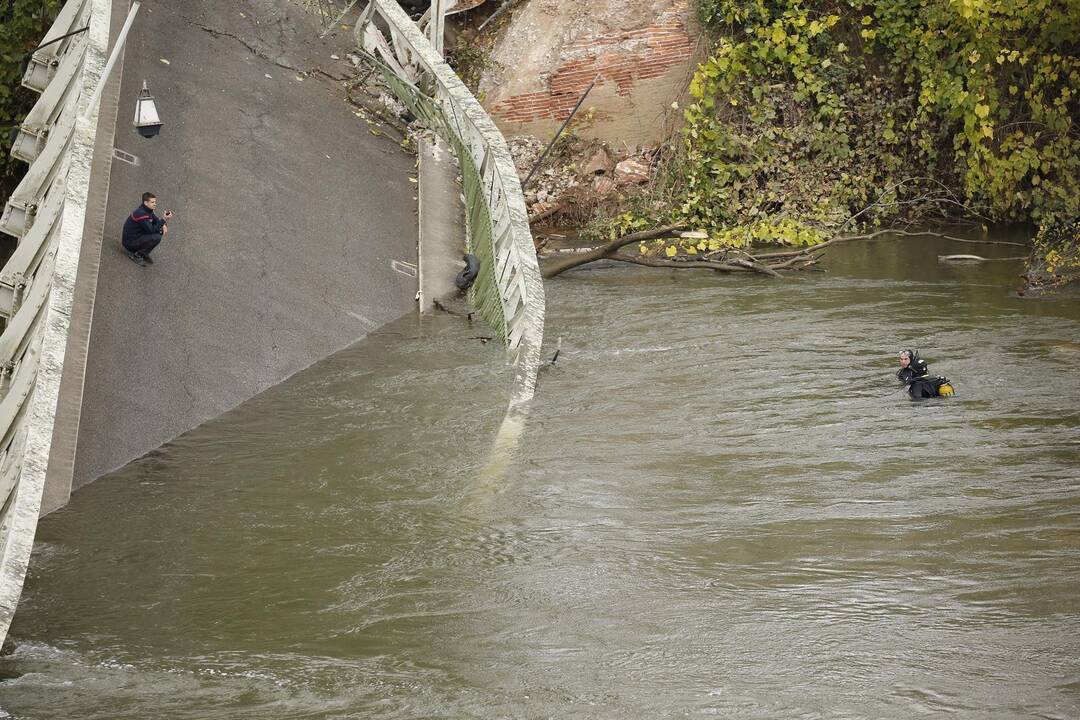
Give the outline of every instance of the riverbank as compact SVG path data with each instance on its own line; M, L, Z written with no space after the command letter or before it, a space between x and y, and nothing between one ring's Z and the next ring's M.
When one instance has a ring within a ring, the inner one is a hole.
M1074 123L1080 115L1080 65L1075 38L1080 36L1080 18L1057 2L1045 8L998 8L934 1L901 13L891 0L875 0L841 8L818 2L747 6L731 0L696 0L695 9L709 33L710 49L688 84L688 102L674 101L683 122L667 139L645 148L608 148L610 153L644 161L649 179L639 191L629 192L579 172L567 202L560 202L559 186L536 202L534 215L585 222L585 231L613 237L655 226L677 223L702 232L722 247L743 248L763 242L809 247L839 236L872 232L881 228L966 220L993 232L1000 224L1026 223L1040 230L1025 272L1032 287L1053 287L1080 276L1080 241L1074 225L1080 214L1080 182L1076 168L1080 145ZM578 171L591 160L591 149L568 164ZM577 123L582 138L594 137L588 121ZM680 258L691 248L673 248Z

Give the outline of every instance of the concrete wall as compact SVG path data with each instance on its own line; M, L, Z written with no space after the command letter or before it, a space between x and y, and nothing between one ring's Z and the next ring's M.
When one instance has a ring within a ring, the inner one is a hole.
M580 135L632 145L653 145L666 139L677 112L670 104L683 96L693 67L700 36L689 0L599 0L587 3L570 0L528 0L503 27L491 55L495 65L484 77L480 87L486 108L506 135L527 134L551 137L595 77L601 78L590 94L575 128Z

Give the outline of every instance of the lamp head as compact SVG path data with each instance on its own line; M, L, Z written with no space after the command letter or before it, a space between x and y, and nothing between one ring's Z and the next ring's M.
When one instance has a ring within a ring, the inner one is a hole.
M135 115L133 124L140 135L146 138L151 138L157 135L160 131L162 124L154 98L150 94L145 79L143 87L136 101Z

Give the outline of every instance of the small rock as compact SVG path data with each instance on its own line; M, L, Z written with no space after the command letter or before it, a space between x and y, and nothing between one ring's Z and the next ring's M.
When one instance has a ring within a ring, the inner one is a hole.
M647 165L639 161L631 159L627 159L620 162L615 166L614 171L615 182L619 185L640 184L648 181L650 176L650 171Z
M549 197L549 192L545 189L540 189L536 194L536 202L543 203L547 201Z
M602 148L596 152L585 166L584 171L585 175L610 175L614 167L614 164L606 149Z

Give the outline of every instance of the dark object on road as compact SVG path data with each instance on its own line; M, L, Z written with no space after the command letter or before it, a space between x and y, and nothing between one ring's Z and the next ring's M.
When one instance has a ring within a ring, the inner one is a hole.
M153 193L147 192L142 195L142 204L131 213L124 223L122 237L122 246L127 253L135 254L149 264L154 264L149 255L162 241L164 234L168 233L167 221L172 217L171 211L165 211L162 218L156 215L157 198Z
M479 259L474 254L467 254L462 257L466 267L458 273L455 280L455 284L459 289L464 290L468 289L474 282L478 274L480 267Z
M919 357L918 352L907 349L899 353L900 368L896 374L897 379L908 386L909 395L913 398L949 397L954 395L955 391L950 381L944 376L929 376L927 363Z
M144 267L148 264L147 259L145 259L140 255L134 252L124 249L123 251L125 256L126 256L138 265Z

